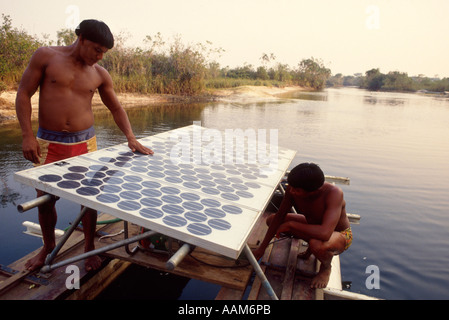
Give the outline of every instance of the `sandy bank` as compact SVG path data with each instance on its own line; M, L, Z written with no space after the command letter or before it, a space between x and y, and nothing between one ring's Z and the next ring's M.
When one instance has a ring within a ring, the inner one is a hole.
M218 89L211 90L202 95L196 96L153 95L148 95L129 93L119 93L118 97L124 108L128 108L140 106L179 102L199 102L214 101L233 102L237 101L244 102L253 102L277 99L276 95L292 91L306 90L297 86L278 88L280 87L250 86L243 86L234 88ZM0 123L6 121L16 121L15 105L16 91L5 91L0 94ZM39 94L37 92L32 98L32 104L33 110L32 117L37 119ZM98 94L95 93L92 104L94 108L105 108Z

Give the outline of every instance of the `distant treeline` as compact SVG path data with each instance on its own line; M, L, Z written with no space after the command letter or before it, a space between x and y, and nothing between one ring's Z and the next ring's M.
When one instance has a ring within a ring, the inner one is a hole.
M261 54L261 66L255 68L251 65L233 68L227 67L223 68L211 57L222 54L224 50L220 48L213 48L212 43L189 45L185 45L179 37L175 37L170 43L166 43L159 33L154 36L147 36L143 43L144 47L132 48L125 46L126 37L121 34L116 36L116 46L106 54L100 64L106 68L112 76L116 91L121 92L155 93L166 94L195 95L203 92L207 88L223 88L244 85L272 85L276 86L297 85L317 89L323 89L332 71L325 67L320 60L312 58L300 61L296 68L290 68L287 64L277 63L274 54ZM11 17L2 14L3 23L0 27L0 92L9 88L16 88L32 54L38 47L52 45L70 45L77 39L73 30L64 29L57 32L57 43L50 42L47 36L43 41L23 31L13 27Z
M421 75L419 76L409 77L407 73L395 71L384 74L377 68L365 72L365 75L359 74L352 76L344 76L341 74L337 74L328 78L326 85L330 87L354 86L374 91L388 91L411 92L421 91L436 92L442 92L449 91L449 78L445 78L441 79L437 78L429 78Z
M219 56L225 51L221 48L213 48L212 43L189 45L184 44L178 36L167 43L158 32L155 36L148 36L142 41L143 47L132 48L125 46L126 38L123 34L115 35L115 47L106 54L100 64L106 68L112 76L116 91L157 94L195 95L202 93L208 88L225 88L248 85L282 86L297 85L315 90L319 90L328 87L354 86L370 90L401 91L412 91L425 90L433 92L449 91L449 78L435 79L422 76L410 77L405 73L397 72L381 73L378 68L366 71L365 75L359 74L348 76L338 74L331 76L331 70L325 67L321 60L312 58L301 60L294 69L288 65L277 62L273 53L269 54L263 53L260 58L261 65L257 67L246 64L238 68L222 67L213 58ZM20 79L34 51L41 46L58 45L70 45L77 39L73 30L63 29L57 32L57 40L55 44L45 35L42 40L12 26L12 19L7 15L2 14L2 23L0 27L0 91L17 88Z

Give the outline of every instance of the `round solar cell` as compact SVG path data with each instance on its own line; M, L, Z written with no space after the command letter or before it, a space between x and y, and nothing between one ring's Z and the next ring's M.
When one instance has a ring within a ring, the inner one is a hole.
M233 205L225 205L221 207L226 213L235 214L240 214L244 211L241 208Z
M171 187L164 187L160 188L161 191L162 192L166 194L179 194L180 192L181 191L177 188Z
M226 213L222 210L218 208L208 208L203 212L210 217L215 218L222 218L226 216Z
M143 196L139 193L134 191L124 191L120 193L120 197L123 199L130 200L136 200L141 198Z
M255 196L251 193L246 191L237 191L236 194L241 197L246 198L252 198Z
M127 167L131 167L131 164L127 162L119 161L121 162L115 162L114 165L118 167L122 167L126 168Z
M121 177L125 175L126 174L122 171L118 170L108 170L106 173L107 175L117 177Z
M122 189L122 188L116 185L104 185L100 187L100 190L104 192L111 193L117 193L123 190Z
M204 207L203 205L197 202L193 201L185 201L182 205L185 209L190 210L198 211L203 209Z
M135 172L142 173L144 173L148 171L149 170L142 166L135 166L137 167L132 167L131 170Z
M184 192L186 193L182 193L181 192L180 197L186 200L194 201L198 201L200 198L200 196L194 193Z
M58 187L66 189L74 189L80 187L80 183L76 181L72 180L64 180L60 182L57 183Z
M93 196L99 194L100 192L97 188L91 187L81 187L76 190L76 191L78 194L86 196Z
M218 201L213 199L205 198L207 199L202 199L200 202L204 205L208 207L218 207L222 204Z
M67 173L63 175L64 180L65 179L72 180L80 180L84 178L85 177L84 175L79 173L75 173L71 172L72 173Z
M215 229L222 230L227 230L231 228L231 224L228 222L224 220L220 219L212 219L208 221L208 225L213 228Z
M104 183L100 180L96 179L85 179L81 181L81 185L82 184L86 186L99 186L103 184Z
M187 220L180 216L174 215L168 215L170 216L166 216L163 218L163 222L169 226L174 227L181 227L187 224Z
M181 206L174 204L166 204L168 205L163 205L161 209L163 210L163 212L171 215L172 214L178 215L183 213L184 211L184 210Z
M223 199L229 200L236 201L240 199L240 197L234 194L230 193L222 193L221 196Z
M105 171L109 169L107 166L97 165L93 165L89 166L89 169L95 171Z
M130 182L122 184L122 186L124 189L138 191L136 190L141 190L143 187L139 184L137 183L133 183Z
M106 175L105 173L97 171L88 171L90 172L86 172L85 175L86 177L100 179L105 177Z
M159 190L155 189L144 189L140 191L144 196L149 197L160 197L162 194Z
M173 176L169 176L165 178L165 181L172 183L179 184L177 183L181 183L184 181L181 178Z
M148 172L147 175L154 178L163 178L165 176L162 172L154 171L150 171L152 172Z
M83 173L88 171L88 168L87 168L83 166L73 166L68 168L69 171L74 172Z
M198 223L192 223L187 226L187 230L193 234L200 236L204 236L210 234L212 231L212 229L206 225Z
M123 177L123 179L129 182L141 182L143 179L141 177L133 175L127 175Z
M161 200L166 203L174 204L178 204L182 202L183 201L180 197L173 195L166 195L162 196Z
M158 207L162 205L163 203L160 199L156 198L143 198L140 202L142 205L150 207Z
M141 205L137 202L129 200L125 200L118 203L117 206L121 209L127 211L132 211L139 210L141 207Z
M103 181L108 184L122 184L124 182L123 179L116 177L108 177L103 180Z
M108 163L112 163L116 161L116 159L115 158L107 157L101 157L100 156L99 161Z
M157 188L161 187L161 184L159 182L151 181L143 181L142 184L144 187L149 188Z
M160 209L154 208L149 208L148 207L141 209L139 212L143 217L152 219L156 219L160 218L164 215L163 213Z
M184 186L191 189L197 189L201 188L201 185L195 182L191 181L187 181L183 183L183 187Z
M109 193L105 193L107 194L101 194L96 197L97 201L104 203L114 203L119 201L120 199L120 197L116 195Z
M202 222L207 220L207 216L203 213L196 211L190 211L186 213L185 212L184 217L187 219L194 222Z

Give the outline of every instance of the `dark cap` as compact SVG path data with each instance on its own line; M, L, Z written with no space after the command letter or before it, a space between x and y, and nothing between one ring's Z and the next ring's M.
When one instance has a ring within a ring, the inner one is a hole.
M114 38L108 26L103 22L98 20L92 19L83 20L78 26L75 30L76 36L82 35L86 39L99 44L110 49L114 46Z

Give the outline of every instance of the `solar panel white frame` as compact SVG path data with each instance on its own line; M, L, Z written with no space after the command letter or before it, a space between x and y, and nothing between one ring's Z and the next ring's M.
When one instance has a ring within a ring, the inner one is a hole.
M260 171L263 167L256 164L232 164L222 163L205 164L193 160L194 133L205 132L206 128L193 125L138 139L142 144L150 148L156 153L152 157L131 152L125 143L61 161L22 171L15 173L15 179L20 182L49 193L114 216L146 228L174 238L224 255L236 259L240 254L254 225L270 200L271 196L287 170L296 152L288 149L278 148L277 168L266 171ZM180 161L171 162L173 146L182 147L182 138L190 137L190 154ZM204 150L205 145L201 141L201 148L196 150Z

